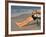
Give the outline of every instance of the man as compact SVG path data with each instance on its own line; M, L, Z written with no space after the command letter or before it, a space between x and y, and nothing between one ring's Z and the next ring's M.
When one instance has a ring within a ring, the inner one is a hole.
M34 19L31 17L29 17L24 20L20 22L16 22L16 25L20 27L22 27L26 25Z

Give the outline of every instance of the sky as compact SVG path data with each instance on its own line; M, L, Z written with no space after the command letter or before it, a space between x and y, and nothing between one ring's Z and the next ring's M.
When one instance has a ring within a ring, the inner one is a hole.
M41 9L41 7L37 7L31 6L11 6L11 17L13 17L18 16L24 14L31 14L33 10L37 10Z

